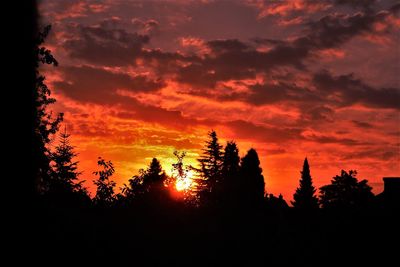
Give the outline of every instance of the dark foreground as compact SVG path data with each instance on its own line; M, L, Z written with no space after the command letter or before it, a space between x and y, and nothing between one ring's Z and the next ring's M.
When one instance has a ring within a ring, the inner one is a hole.
M399 237L399 221L396 215L399 211L379 209L364 211L329 211L323 210L307 215L292 209L253 211L229 211L197 209L178 207L161 209L156 207L139 209L119 208L104 210L88 207L84 208L60 207L43 203L34 205L29 216L25 220L28 226L15 249L28 252L15 259L16 264L25 262L32 266L182 266L212 266L216 265L223 266L324 266L339 265L358 266L362 264L381 266L393 266L398 259Z

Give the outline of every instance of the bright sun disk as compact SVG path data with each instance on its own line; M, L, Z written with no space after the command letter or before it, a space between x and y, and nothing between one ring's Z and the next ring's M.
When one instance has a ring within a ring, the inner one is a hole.
M190 172L188 172L185 178L177 179L175 186L177 191L181 191L188 190L191 186L193 182L191 178L192 177L192 173Z

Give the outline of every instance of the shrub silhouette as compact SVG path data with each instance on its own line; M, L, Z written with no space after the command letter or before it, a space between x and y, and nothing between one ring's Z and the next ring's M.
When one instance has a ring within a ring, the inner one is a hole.
M368 181L364 180L358 181L356 177L357 173L355 170L351 170L348 172L342 170L340 175L336 175L331 181L331 184L320 187L320 202L323 208L353 208L366 207L371 204L374 196L372 192L372 188L368 185Z
M112 161L106 161L100 157L98 159L98 166L102 168L101 170L93 172L99 178L93 182L97 187L95 196L93 200L96 205L100 207L110 207L115 203L116 197L114 190L116 183L109 178L114 174L115 170Z

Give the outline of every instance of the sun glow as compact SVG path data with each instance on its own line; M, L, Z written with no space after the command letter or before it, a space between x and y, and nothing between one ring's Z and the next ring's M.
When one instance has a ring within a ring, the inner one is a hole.
M178 180L175 185L177 191L181 191L188 190L190 188L191 184L191 179L185 178L186 179Z
M179 178L176 180L175 187L177 191L184 191L188 190L192 187L193 183L193 173L190 171L186 173L185 177L181 178Z

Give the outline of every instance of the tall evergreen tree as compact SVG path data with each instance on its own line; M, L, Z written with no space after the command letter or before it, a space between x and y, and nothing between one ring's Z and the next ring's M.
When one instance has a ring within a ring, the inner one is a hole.
M147 205L149 204L157 208L161 208L168 203L168 196L166 188L165 183L167 179L167 175L162 168L161 163L155 158L153 158L146 172L146 176L144 182L146 189L147 194L145 194L144 202L145 200Z
M224 178L231 177L237 177L239 173L240 168L239 163L240 163L239 150L236 143L233 141L229 141L226 145L224 150L222 168L222 174Z
M107 207L111 206L114 202L116 198L114 190L116 183L109 178L114 174L115 170L112 161L106 161L100 157L98 159L98 166L103 169L98 171L92 172L99 178L93 182L97 187L96 194L94 198L94 203L101 207Z
M294 201L291 202L295 208L311 210L310 209L318 209L318 199L315 194L316 190L313 185L308 161L306 156L304 161L303 168L301 175L300 184L293 196Z
M33 92L33 111L32 109L34 134L33 137L33 154L35 155L33 163L37 190L41 192L48 190L51 175L50 158L51 154L48 145L51 140L51 136L55 134L63 117L62 113L58 114L54 119L52 112L48 110L48 106L56 102L55 98L50 98L51 92L45 83L45 77L39 73L39 64L47 64L57 66L58 62L51 53L51 51L42 46L51 29L50 25L44 28L43 32L39 33L36 43L35 55L36 59L36 84L35 89Z
M255 149L251 148L247 153L241 160L241 173L240 180L241 196L241 201L244 205L252 207L259 207L263 204L264 198L265 188L264 190L265 185L264 178L262 174L262 168L260 167L260 163L258 155Z
M56 146L55 151L51 154L51 158L53 162L53 168L52 177L50 185L50 190L54 190L59 191L59 190L71 192L81 189L81 183L77 183L78 177L80 173L77 170L77 166L78 162L73 160L77 155L74 150L74 147L69 143L70 134L68 134L65 127L63 133L60 133L60 142L58 146Z
M233 141L229 141L226 145L224 151L220 182L218 184L217 188L217 192L219 196L220 201L224 202L224 204L235 204L238 199L239 189L239 183L240 163L239 150L236 143Z
M197 169L200 175L200 179L198 179L199 192L202 198L207 201L215 201L215 192L216 186L220 179L222 166L222 146L219 144L216 132L213 130L208 134L209 138L206 142L205 148L203 150L203 154L199 160L200 165L200 169Z
M158 185L162 186L164 181L166 177L166 175L162 168L161 163L156 159L158 158L153 158L151 162L147 171L147 179L149 184L152 185Z

